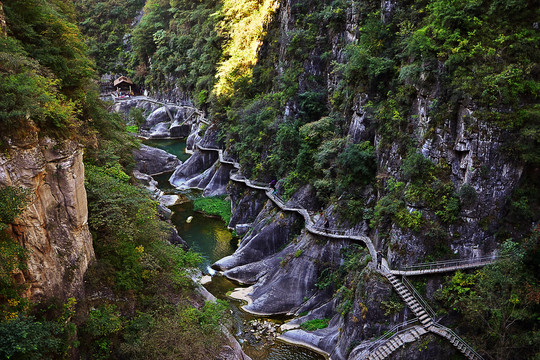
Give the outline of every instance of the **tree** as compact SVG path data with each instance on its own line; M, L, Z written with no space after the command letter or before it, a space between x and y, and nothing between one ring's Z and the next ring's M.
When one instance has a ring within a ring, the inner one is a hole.
M540 336L537 319L540 311L540 288L538 284L538 273L530 261L532 252L537 253L540 228L537 227L527 239L520 245L510 241L505 242L503 252L506 256L496 263L470 274L466 274L458 271L455 275L451 277L437 296L442 299L457 312L463 316L460 322L460 328L480 351L493 359L501 360L506 359L521 359L532 358L540 349Z

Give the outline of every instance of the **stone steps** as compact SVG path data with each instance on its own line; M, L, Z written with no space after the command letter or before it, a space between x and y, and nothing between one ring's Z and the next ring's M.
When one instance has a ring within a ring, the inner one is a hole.
M424 308L415 298L409 289L401 283L389 269L381 272L390 282L396 291L419 320L422 325L416 326L405 330L396 334L387 341L368 354L367 359L374 360L383 360L401 346L409 342L415 341L429 330L438 334L446 338L470 360L484 360L471 347L450 330L434 323L432 319ZM273 202L281 209L285 211L293 211L298 213L304 217L307 230L314 234L340 239L360 240L366 244L374 262L376 259L376 252L370 238L363 236L339 234L334 234L330 231L325 230L324 232L314 227L309 214L305 209L286 207L283 201L273 194L273 189L263 184L254 184L248 179L240 175L231 173L229 178L234 181L241 182L254 189L264 190L269 199ZM240 164L232 160L225 159L223 155L223 150L216 148L208 148L195 144L198 149L208 151L217 151L219 155L219 161L224 164L232 165L235 169L240 170ZM423 270L423 273L438 272L437 270ZM208 122L200 120L208 125Z

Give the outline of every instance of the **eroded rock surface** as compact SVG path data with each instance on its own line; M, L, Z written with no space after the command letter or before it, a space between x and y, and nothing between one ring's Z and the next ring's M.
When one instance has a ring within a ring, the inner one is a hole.
M82 149L75 141L57 141L47 138L38 139L37 134L29 132L24 141L11 141L8 151L0 156L0 186L19 186L30 189L32 193L31 200L24 212L11 227L11 232L23 247L28 250L27 267L19 276L21 281L27 280L29 286L26 295L34 301L47 297L57 297L63 299L71 296L80 297L84 294L83 276L94 257L91 235L88 226L88 216L86 192L84 186L84 170Z

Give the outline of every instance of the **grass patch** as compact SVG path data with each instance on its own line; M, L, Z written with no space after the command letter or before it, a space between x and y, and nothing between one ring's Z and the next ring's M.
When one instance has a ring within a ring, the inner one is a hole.
M127 127L126 125L126 130L131 133L138 133L139 129L140 128L136 125L128 125Z
M210 215L216 215L221 217L227 225L229 223L231 216L231 204L230 200L226 199L226 196L215 196L217 197L199 198L193 201L194 210Z
M299 326L304 330L309 331L314 331L320 329L322 329L328 327L329 321L330 319L325 318L323 319L314 319L303 323Z

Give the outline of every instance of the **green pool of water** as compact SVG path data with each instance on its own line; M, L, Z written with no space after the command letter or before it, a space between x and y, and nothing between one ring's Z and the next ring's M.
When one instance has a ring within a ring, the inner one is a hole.
M194 211L192 201L187 202L179 205L172 206L173 214L171 220L176 227L180 235L188 244L190 248L202 254L205 259L202 269L205 273L211 272L209 268L211 264L220 259L233 253L236 249L237 241L233 238L231 233L227 228L225 223L219 218L209 217ZM191 222L187 223L188 217L192 217Z
M186 161L191 155L185 153L186 141L181 139L151 139L149 140L142 140L143 144L164 150L172 154L177 156L182 162Z

